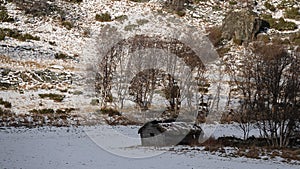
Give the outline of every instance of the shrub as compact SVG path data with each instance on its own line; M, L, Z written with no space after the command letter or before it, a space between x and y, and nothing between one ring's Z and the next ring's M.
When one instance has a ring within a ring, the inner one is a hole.
M40 94L38 95L42 98L48 98L55 101L56 102L61 102L65 97L65 95L56 94L50 93L48 94Z
M286 9L285 13L285 17L288 18L293 19L300 20L300 15L299 8L288 8L290 9Z
M182 17L186 15L185 11L181 10L176 10L175 12L178 16Z
M300 46L300 32L293 34L290 36L290 41L295 45L296 45Z
M260 159L261 158L260 155L260 150L257 149L253 147L247 152L246 151L245 157L250 158Z
M19 31L15 29L6 29L8 28L2 29L0 27L0 40L4 40L4 39L6 36L11 37L18 40L22 41L31 40L38 40L36 41L40 40L40 38L36 36L34 36L28 33L23 34Z
M197 3L196 4L200 2L207 2L209 0L193 0L193 3Z
M218 48L216 51L218 52L219 56L223 57L224 55L230 51L230 48L224 47L220 47L222 48Z
M149 22L149 20L145 19L139 19L136 21L138 25L143 25Z
M290 41L287 39L283 39L279 37L275 37L272 39L272 43L276 45L276 44L279 45L290 45Z
M35 114L52 114L56 112L52 109L32 109L34 110L30 110L29 112Z
M68 114L75 110L74 108L67 108L65 109L57 109L56 112L58 114Z
M64 0L64 1L72 3L80 3L84 1L82 0Z
M54 41L49 41L48 43L51 45L56 46L56 42Z
M99 99L92 99L90 103L91 105L95 105L94 106L99 104Z
M6 33L0 30L0 41L5 40L5 36L7 36L4 34Z
M260 41L261 41L265 43L269 43L270 41L270 39L268 35L262 34L258 34L257 36L257 40Z
M296 5L296 1L294 0L282 0L280 4L277 5L277 8L280 9L284 9L288 7L292 7L292 6Z
M15 20L9 16L7 12L7 9L3 6L0 5L0 22L12 22Z
M113 116L118 115L116 116L121 116L121 113L119 111L112 108L108 108L104 107L105 108L101 108L100 110L102 113L103 114L107 114L109 116Z
M243 41L244 40L238 39L235 37L233 39L233 43L237 44L238 45L242 45Z
M71 93L74 95L82 95L84 93L82 91L78 90L75 91Z
M11 108L12 106L10 102L6 101L4 101L1 97L0 99L0 103L2 106L3 104L5 108Z
M264 3L264 4L266 8L270 10L271 11L275 11L276 9L274 6L267 1Z
M143 2L143 0L131 0L129 1L136 2Z
M70 59L73 58L68 55L63 53L56 53L55 55L55 59Z
M20 35L17 39L21 41L31 40L35 40L38 41L41 39L39 37L31 35L32 34L25 33L27 34Z
M108 22L112 21L111 16L109 13L104 13L100 14L96 14L95 18L97 22L98 21L103 22Z
M115 17L115 19L113 20L119 21L123 21L128 19L128 16L126 15L122 15Z
M282 18L281 18L277 21L276 21L275 25L273 25L274 28L280 31L294 30L297 29L297 25L293 22L290 22L286 21Z
M65 13L64 11L63 11L57 6L53 3L49 3L45 0L12 0L16 5L19 9L25 11L26 16L27 15L31 15L35 17L39 17L53 15L57 15L57 13L60 17L64 17Z
M83 35L84 37L88 37L92 34L91 33L90 29L86 28L83 30Z
M0 107L0 117L5 115L14 115L14 113L10 112L12 111L8 109L4 109ZM2 118L0 118L0 119L1 119Z
M62 25L63 26L68 30L71 30L73 27L73 23L69 21L64 21L61 23Z
M134 24L128 24L130 25L126 25L124 28L125 31L131 31L137 28L139 26Z
M219 46L221 44L222 38L222 33L221 28L217 27L213 27L213 28L208 29L209 34L208 35L209 40L210 40L215 47Z
M236 5L238 3L235 1L229 1L229 4L232 5Z
M280 31L294 30L297 29L297 25L293 22L289 22L284 20L283 18L277 19L272 18L272 16L270 15L263 15L263 19L269 23L271 29L272 28L273 28Z

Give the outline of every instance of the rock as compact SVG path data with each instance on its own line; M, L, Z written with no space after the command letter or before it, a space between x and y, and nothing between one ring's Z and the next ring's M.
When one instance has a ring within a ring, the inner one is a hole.
M239 11L231 11L223 21L222 30L222 38L225 39L229 40L233 39L236 43L240 45L245 42L247 43L255 39L257 34L259 33L263 26L263 23L261 19L253 12L247 10L243 10Z

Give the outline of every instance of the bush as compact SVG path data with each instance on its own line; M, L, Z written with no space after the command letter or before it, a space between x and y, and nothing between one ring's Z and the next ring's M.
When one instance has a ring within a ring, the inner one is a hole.
M118 116L121 116L121 113L119 111L112 108L104 108L106 107L102 108L99 110L103 113L101 114L107 114L109 116L116 116L114 115Z
M290 41L287 39L283 39L279 37L275 37L272 39L272 43L276 45L290 45Z
M277 19L272 18L272 16L270 15L263 15L263 19L269 23L271 29L272 28L273 28L280 31L284 31L293 30L297 29L297 25L293 22L289 22L284 20L283 18Z
M125 31L131 31L137 28L139 26L134 24L128 24L130 25L126 25L124 28Z
M0 30L0 41L5 40L5 36L7 36L4 34L6 33Z
M0 22L12 22L15 20L9 16L7 12L7 9L4 7L0 5Z
M72 3L80 3L84 1L82 0L64 0L64 1Z
M219 46L221 44L222 40L222 33L221 28L217 27L214 27L207 30L209 32L208 37L209 39L215 47Z
M243 41L244 40L238 39L235 37L233 39L233 43L237 44L238 45L242 45Z
M271 11L275 11L276 9L274 6L267 1L264 3L264 4L266 8L270 10Z
M139 19L136 21L138 25L143 25L149 22L149 20L145 19Z
M97 22L98 21L103 22L108 22L112 21L111 16L109 13L104 13L100 14L96 14L95 18Z
M197 3L196 4L200 2L206 2L210 0L193 0L193 3Z
M55 55L55 59L70 59L73 58L68 55L63 53L56 53Z
M296 1L294 0L282 0L280 4L277 5L277 8L280 9L284 9L288 7L292 7L292 6L296 5Z
M69 21L64 21L60 24L63 26L68 30L71 30L73 27L73 23Z
M19 41L33 40L39 41L41 39L39 37L31 35L31 34L26 33L26 34L19 36L17 39L21 40Z
M286 21L282 18L281 18L275 23L277 24L273 25L274 28L280 31L294 30L297 29L297 25L293 22L290 22Z
M142 0L130 0L128 1L137 2L145 2Z
M31 40L38 40L36 41L40 40L40 38L27 33L23 34L19 33L21 32L15 29L6 29L8 28L2 29L0 27L0 40L4 40L4 39L6 36L11 37L18 40L22 41Z
M185 11L181 10L176 10L175 12L178 16L182 17L186 15Z
M286 9L285 13L285 17L288 18L293 19L300 20L300 15L299 8L288 8L290 9Z
M230 48L224 47L220 47L222 48L219 48L216 50L218 53L220 57L222 57L230 51Z
M6 115L14 115L14 113L11 112L9 109L4 109L0 107L0 117L2 116L6 116ZM0 119L1 119L1 118Z
M258 34L257 36L257 40L260 41L261 41L265 43L269 43L270 41L270 39L268 35L262 34Z
M293 34L290 36L290 41L295 45L300 46L300 32Z
M238 3L235 1L229 1L229 4L232 5L236 5Z
M94 106L99 104L99 99L92 99L90 103L90 104Z
M64 17L65 13L64 11L63 11L57 6L53 3L49 3L45 0L12 0L16 5L18 8L19 9L25 11L26 16L27 15L31 15L35 17L39 17L53 15L57 15L57 13L60 17Z
M42 98L48 98L55 101L56 102L61 102L65 97L65 95L56 94L50 93L48 94L40 94L38 95Z
M4 101L1 97L0 99L0 103L2 106L3 104L5 108L11 108L12 106L10 102L6 101Z
M260 159L260 153L259 149L258 149L254 147L252 147L247 153L246 151L245 157L249 158Z
M29 112L35 114L53 114L56 112L52 109L32 109L34 110L30 110Z
M128 16L126 15L122 15L115 17L115 19L113 20L119 21L123 21L128 19Z
M65 109L57 109L56 112L58 114L69 114L76 109L72 108L67 108Z

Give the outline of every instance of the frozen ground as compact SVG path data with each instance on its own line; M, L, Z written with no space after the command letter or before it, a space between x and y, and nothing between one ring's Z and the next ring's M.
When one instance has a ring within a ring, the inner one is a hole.
M177 152L160 150L152 147L141 147L137 134L138 126L122 126L118 127L102 126L90 126L92 127L66 128L56 128L52 127L28 129L4 128L0 129L0 168L23 168L27 169L54 168L78 168L121 169L128 169L157 168L166 169L170 168L175 169L190 169L194 168L213 169L232 169L236 168L251 169L262 169L299 168L299 166L273 161L256 160L243 158L233 158L221 157L202 151ZM227 131L235 132L236 135L240 135L234 127L226 125L216 129L215 135L229 134ZM132 139L132 142L128 142L128 139L123 139L119 137L120 133L126 137ZM148 156L147 158L129 158L139 155L139 157ZM112 147L106 146L111 144Z

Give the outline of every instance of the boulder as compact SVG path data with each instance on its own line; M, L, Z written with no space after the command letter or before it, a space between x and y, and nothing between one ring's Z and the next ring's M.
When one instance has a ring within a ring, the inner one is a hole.
M233 11L229 13L228 14L223 21L222 30L222 38L225 39L229 40L233 39L236 43L240 45L245 42L247 43L253 40L263 27L263 22L254 12L246 10L242 10L240 11Z

